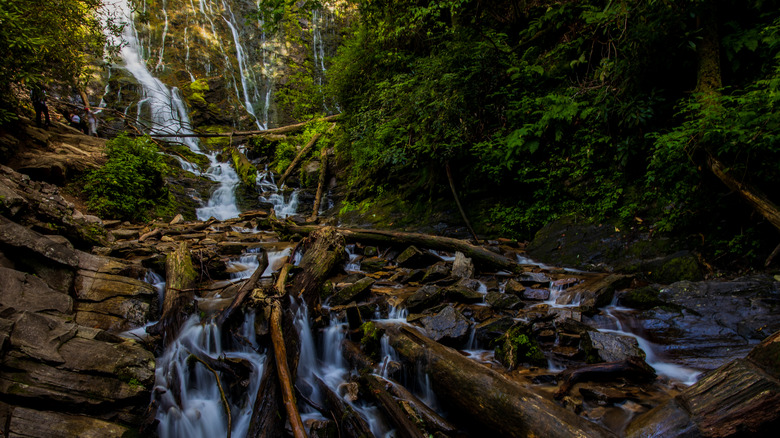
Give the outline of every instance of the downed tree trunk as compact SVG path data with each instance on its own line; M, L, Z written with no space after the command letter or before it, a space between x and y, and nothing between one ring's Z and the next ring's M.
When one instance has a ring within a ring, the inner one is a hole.
M751 351L745 359L737 359L707 374L676 397L635 418L628 427L625 435L630 438L654 436L724 437L739 436L777 436L777 431L780 426L780 374L780 331L763 341Z
M256 185L257 169L237 147L231 146L226 149L230 154L236 171L243 184L249 187L255 188Z
M294 438L306 438L305 430L296 405L293 382L288 364L288 359L284 336L282 328L282 309L279 300L274 300L271 305L270 329L276 368L282 394L282 398L287 412L287 417L291 425ZM279 279L277 283L278 298L281 299L285 296L284 287L286 274L289 270L289 264L286 264L280 273Z
M340 429L345 435L340 436L360 438L365 437L374 437L374 436L365 420L325 384L322 380L315 376L314 382L323 394L326 407L333 415L334 420L338 423Z
M369 242L386 244L395 246L404 245L415 245L427 248L454 252L459 251L476 262L495 269L516 272L522 272L522 267L516 262L502 255L460 239L416 233L394 231L348 228L339 228L338 231L343 235L345 240L351 242ZM280 222L276 222L277 226L292 233L309 234L323 227L315 225L308 225L302 226Z
M391 378L376 377L387 383L388 392L397 398L403 403L408 404L411 409L420 419L429 431L437 430L446 434L454 434L458 429L419 399L402 385Z
M754 210L760 214L777 229L780 230L780 209L771 200L758 190L737 180L727 172L725 166L712 156L708 156L708 162L709 166L713 173L730 189L736 192L752 206Z
M378 403L387 416L393 421L402 437L411 438L425 438L426 436L409 417L390 394L385 387L385 383L372 374L365 374L362 378L371 395Z
M220 313L215 320L218 326L222 327L226 321L230 318L233 312L242 305L245 300L257 286L258 283L269 263L267 254L264 249L262 252L259 259L259 266L245 283L240 287L231 304Z
M319 138L322 137L322 133L316 133L311 139L293 160L277 183L277 187L281 187L300 162L308 153L313 147L316 143Z
M297 124L289 125L282 127L263 130L241 131L236 131L221 133L207 133L177 134L173 133L167 134L148 134L154 138L164 138L168 137L189 138L233 137L246 136L278 134L285 134L295 132L303 129L309 122L303 122ZM341 114L335 114L337 115L328 116L320 120L330 122L334 122L338 120Z
M448 160L445 165L445 168L450 188L459 211L463 219L466 226L477 244L479 243L479 239L474 231L462 206L454 184L454 180L453 178Z
M313 212L309 219L311 222L316 221L318 214L321 201L324 190L325 182L327 174L328 158L329 154L327 148L323 148L321 153L320 160L320 172L317 190L313 207Z
M619 377L623 377L633 381L645 382L654 380L656 376L655 370L644 361L637 358L629 358L623 361L593 364L563 371L560 375L563 379L563 383L554 395L554 398L559 399L564 397L575 383L582 381L602 380L611 380Z
M292 285L292 292L303 298L312 315L319 303L321 288L328 276L336 267L340 266L345 257L345 241L339 230L333 227L316 228L302 243L301 248L303 255L300 264L301 271L294 277Z
M194 268L188 247L186 242L181 242L178 248L173 252L167 255L166 262L166 285L161 320L146 331L151 334L163 334L163 340L165 345L173 341L188 314L186 308L194 300L194 293L193 288L196 284L197 274Z
M273 355L269 353L266 358L263 370L263 374L253 409L251 423L247 435L248 438L276 438L284 435L284 426L283 413L279 412L279 408L282 404L282 400Z
M435 392L455 410L463 413L464 417L494 430L500 435L510 437L607 437L613 434L546 399L528 388L486 367L463 356L456 351L435 342L408 327L387 327L386 332L390 338L390 344L406 361L417 364L430 376Z

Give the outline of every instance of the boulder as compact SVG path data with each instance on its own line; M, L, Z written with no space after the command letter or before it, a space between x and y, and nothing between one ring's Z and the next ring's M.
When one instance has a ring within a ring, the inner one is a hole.
M458 311L451 305L443 309L435 315L423 317L421 321L429 338L446 345L458 345L464 342L469 332L470 322Z
M361 260L360 264L361 270L371 273L380 271L384 270L388 263L385 259L378 257L372 257Z
M455 253L455 258L451 270L451 275L458 278L468 279L472 277L474 273L474 265L471 259L466 257L463 253L459 251Z
M550 298L550 289L537 289L527 288L522 291L521 296L524 300L545 301Z
M493 308L499 310L514 310L523 307L523 304L519 298L515 295L496 292L488 292L485 296L485 301Z
M10 269L0 267L0 313L6 313L9 309L13 312L29 311L34 312L50 312L68 314L73 311L73 301L68 295L52 289L39 278L33 275Z
M442 289L436 286L431 285L427 285L420 288L413 294L406 299L405 306L409 312L414 313L420 312L437 304L443 299Z
M513 279L508 279L504 286L505 293L513 294L521 297L525 289L525 286Z
M455 302L468 304L482 302L484 299L484 295L470 288L459 285L454 285L444 288L444 294L448 300Z
M640 349L636 338L612 333L606 333L595 331L589 331L582 336L581 343L581 347L586 355L586 359L588 363L604 362L616 362L632 358L637 358L641 360L645 359L645 353Z
M77 436L81 438L122 438L131 434L131 430L123 426L103 420L80 415L48 411L40 411L16 406L11 412L7 430L8 436L21 437L69 438Z
M402 267L416 269L424 268L442 261L440 257L427 251L423 251L412 245L402 252L396 259L397 264Z
M431 266L427 269L423 278L422 282L430 283L445 279L450 275L450 266L445 262L438 262Z
M370 290L371 286L375 283L375 280L369 277L364 277L354 283L343 288L332 296L330 300L330 305L340 305L348 303L355 300L366 292Z

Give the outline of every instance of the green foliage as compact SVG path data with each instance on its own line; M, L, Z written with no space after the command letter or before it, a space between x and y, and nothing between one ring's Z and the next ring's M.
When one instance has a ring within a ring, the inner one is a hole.
M12 84L39 84L52 79L62 81L68 84L75 84L84 78L91 63L102 57L106 39L97 12L102 4L100 0L68 0L50 1L28 0L0 0L0 45L3 49L3 61L0 65L0 123L13 116L10 110L14 105L11 89ZM119 29L109 23L115 33Z
M779 171L778 62L780 8L775 1L676 2L656 1L509 2L377 0L354 2L362 14L328 70L327 92L341 105L347 138L336 144L337 152L350 161L351 206L372 195L365 184L395 188L385 196L425 197L449 192L442 167L449 162L466 203L489 196L499 201L485 214L501 233L525 239L548 221L573 213L598 221L634 222L635 215L660 217L658 224L645 223L659 232L688 231L697 223L726 243L742 230L722 227L716 221L734 216L735 204L722 202L722 187L702 171L707 151L728 165L737 179L750 181L776 200L780 194L772 183ZM726 87L715 105L704 106L691 92L696 86L698 70L696 51L703 39L702 17L714 15L727 62L720 67Z
M362 324L360 328L362 332L362 335L360 343L364 353L368 356L376 360L381 359L379 356L380 352L380 341L384 331L376 326L371 320Z
M536 341L530 338L523 327L516 326L510 329L502 336L495 341L495 355L502 363L510 369L515 369L521 364L527 364L541 366L546 364L545 356L539 347Z
M133 138L123 134L109 141L106 146L107 161L104 166L89 173L85 178L86 182L84 188L87 195L89 208L102 217L136 221L148 220L158 209L169 207L171 200L163 178L169 171L157 147L149 137Z

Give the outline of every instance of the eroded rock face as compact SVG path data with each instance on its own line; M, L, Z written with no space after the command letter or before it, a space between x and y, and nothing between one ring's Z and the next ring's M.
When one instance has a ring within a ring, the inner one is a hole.
M123 330L147 323L154 292L149 285L126 275L140 271L129 263L83 253L69 246L67 240L45 236L0 216L0 252L5 260L0 270L0 398L13 401L11 405L3 405L1 423L8 426L10 436L61 437L81 436L90 437L123 436L141 423L153 381L155 364L153 354L134 341L121 338L102 329ZM113 316L111 321L92 319L93 313Z

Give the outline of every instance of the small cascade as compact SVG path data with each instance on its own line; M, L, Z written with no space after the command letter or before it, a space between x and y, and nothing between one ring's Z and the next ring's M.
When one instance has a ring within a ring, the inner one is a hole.
M345 248L346 252L348 256L348 260L346 265L344 269L348 272L360 272L360 260L359 262L360 255L356 253L356 244L348 244Z
M618 306L614 302L604 309L609 321L613 322L616 328L599 328L600 332L632 337L636 339L640 349L645 353L645 361L655 370L657 374L682 383L686 385L691 385L697 381L702 372L666 361L659 353L659 349L656 345L639 335L623 328L620 316L629 314L635 310Z
M165 287L166 283L165 278L151 270L147 270L144 280L146 282L153 286L158 295L159 304L159 308L162 309L162 304L164 299L164 295Z
M235 187L239 184L240 180L238 174L229 163L221 163L217 161L216 152L208 155L211 165L206 174L209 178L219 183L218 187L212 194L206 206L195 210L198 220L207 220L211 217L222 220L238 217L240 212L236 204L235 191Z
M297 213L298 205L298 189L293 190L287 199L277 186L274 180L273 173L266 168L264 172L258 173L257 180L258 191L260 194L259 201L272 204L277 217L280 218L285 218Z
M220 387L213 373L197 359L226 357L246 360L252 368L248 386L241 400L230 400L230 394L225 392L232 416L231 436L245 436L250 424L252 409L260 382L265 356L255 352L252 345L238 345L232 348L223 348L221 341L221 330L214 323L204 323L194 314L183 326L179 336L158 360L155 375L155 394L159 402L157 418L159 422L158 433L161 438L187 437L192 438L207 438L224 435L228 424ZM248 315L240 331L253 335L254 329L254 315Z
M261 123L255 112L255 105L259 99L258 91L255 85L257 80L249 66L244 46L241 41L240 35L236 18L229 4L223 0L222 2L223 8L229 13L229 18L222 17L225 22L230 29L233 38L236 51L236 58L239 69L240 80L243 92L243 103L246 110L254 119L258 129L266 129L267 119ZM240 99L241 94L237 92Z

